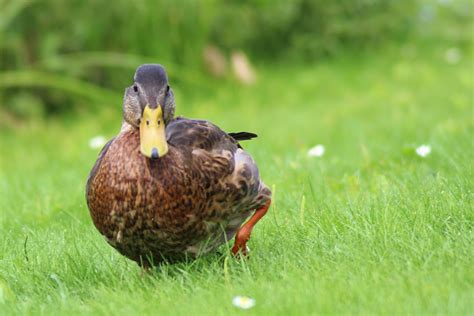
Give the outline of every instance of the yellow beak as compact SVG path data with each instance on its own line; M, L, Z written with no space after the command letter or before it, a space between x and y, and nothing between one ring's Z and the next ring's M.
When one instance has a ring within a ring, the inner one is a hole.
M140 150L142 154L149 158L154 158L154 159L162 157L168 152L168 146L166 140L165 127L162 110L160 104L156 109L152 109L147 105L144 110L143 113L139 128L140 130Z

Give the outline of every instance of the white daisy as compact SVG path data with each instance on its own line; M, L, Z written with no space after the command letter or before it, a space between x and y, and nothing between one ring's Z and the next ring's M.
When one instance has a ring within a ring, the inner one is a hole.
M249 309L255 306L255 299L249 297L243 296L235 296L232 301L232 303L233 305L242 309Z
M89 140L89 147L93 149L96 149L101 148L104 146L106 142L106 138L104 136L100 135L94 137Z
M323 156L325 152L325 148L323 145L319 144L315 146L311 148L310 148L307 154L310 157L319 157Z
M427 145L422 145L416 148L416 152L419 156L424 158L424 157L428 156L431 152L431 146Z

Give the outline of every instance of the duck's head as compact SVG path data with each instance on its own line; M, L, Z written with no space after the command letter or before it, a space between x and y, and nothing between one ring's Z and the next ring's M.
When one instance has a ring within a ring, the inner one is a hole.
M147 157L156 159L165 155L168 151L168 146L166 140L165 127L174 117L175 108L174 95L169 85L167 75L165 70L160 64L145 64L138 67L135 73L132 85L125 90L123 105L123 112L124 120L131 125L140 130L140 152Z

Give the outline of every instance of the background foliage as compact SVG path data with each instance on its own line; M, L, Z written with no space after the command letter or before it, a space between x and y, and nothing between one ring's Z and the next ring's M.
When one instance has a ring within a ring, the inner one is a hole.
M103 103L106 99L116 101L122 90L124 81L139 63L158 61L167 66L174 83L186 87L202 87L206 81L206 72L202 62L203 49L211 43L224 51L243 50L257 63L306 63L351 52L370 51L388 43L405 41L414 36L429 42L442 40L461 47L468 46L472 24L472 12L469 1L404 1L370 0L347 1L313 0L276 1L248 0L171 1L167 0L110 1L14 0L1 0L0 5L0 107L19 117L42 115L66 111L78 104L92 108Z

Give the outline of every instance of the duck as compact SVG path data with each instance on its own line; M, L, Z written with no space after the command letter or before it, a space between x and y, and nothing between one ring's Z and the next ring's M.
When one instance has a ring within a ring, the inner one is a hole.
M271 204L271 192L260 177L258 167L251 155L243 149L240 142L256 138L256 134L247 132L227 133L214 124L206 120L190 119L175 116L175 101L165 68L158 64L143 64L136 69L132 85L125 89L122 107L123 118L119 134L106 143L100 152L87 180L85 192L87 204L93 223L109 244L124 256L136 262L143 268L148 268L164 263L171 263L197 258L202 255L210 253L235 238L230 252L237 256L248 256L247 243L254 227L266 214Z

